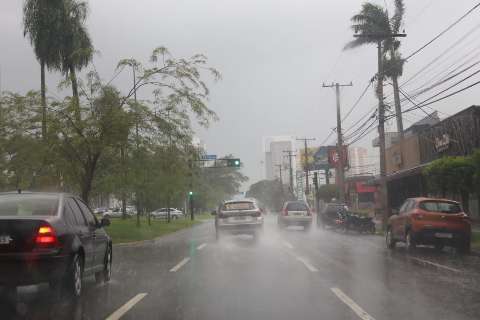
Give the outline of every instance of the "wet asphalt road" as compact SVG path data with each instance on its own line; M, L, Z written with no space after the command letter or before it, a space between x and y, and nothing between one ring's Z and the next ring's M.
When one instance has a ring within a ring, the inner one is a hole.
M3 300L0 309L0 319L104 319L124 314L121 319L239 319L438 319L480 319L480 256L459 256L448 250L438 253L429 248L419 248L409 255L401 246L392 252L384 248L383 237L340 233L314 228L307 233L300 228L278 230L274 217L268 216L264 233L257 242L248 236L223 237L219 242L215 242L213 220L148 243L115 247L112 281L106 285L96 285L93 279L86 279L84 295L77 302L64 298L53 300L47 286L19 288L17 302L7 304Z

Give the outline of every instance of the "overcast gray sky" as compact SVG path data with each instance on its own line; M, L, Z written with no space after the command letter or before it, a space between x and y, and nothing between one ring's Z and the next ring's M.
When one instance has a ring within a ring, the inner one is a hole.
M241 158L244 164L243 172L254 182L262 178L262 136L291 134L300 137L315 137L318 143L323 141L335 124L334 90L321 88L322 82L353 82L355 87L342 89L342 108L348 111L376 71L376 49L372 46L342 52L343 45L352 38L349 18L360 9L362 1L354 0L139 0L91 0L88 27L96 49L102 54L95 56L94 64L104 80L112 78L117 61L130 56L145 62L153 48L162 45L168 47L174 56L189 56L195 53L204 53L209 57L210 63L222 72L224 80L212 86L210 106L221 118L207 130L199 129L198 134L206 143L209 153L222 155L231 153ZM0 66L2 73L2 89L20 92L39 88L39 68L29 43L23 36L21 21L23 0L0 0ZM403 42L401 50L404 56L417 49L473 6L477 2L470 0L406 0L405 32L409 35ZM404 80L414 74L457 40L472 30L472 34L417 78L405 91L413 90L478 46L480 11L473 14L405 65ZM479 103L479 89L473 88L467 92L432 106L447 114L452 114L470 105ZM375 105L375 96L372 88L345 122L343 127L348 127ZM126 88L131 76L125 72L113 82L120 88ZM53 92L61 76L49 73L47 83ZM373 133L355 145L370 147ZM419 111L408 115L406 125L422 116ZM373 1L393 9L393 0ZM393 121L388 128L395 130ZM148 97L148 92L143 92L144 97Z

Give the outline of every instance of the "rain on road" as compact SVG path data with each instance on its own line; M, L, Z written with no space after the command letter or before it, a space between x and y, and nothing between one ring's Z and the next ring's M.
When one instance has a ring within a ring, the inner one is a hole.
M419 248L410 255L401 247L392 252L385 248L382 237L339 233L330 230L314 229L308 232L294 228L278 230L273 215L268 215L264 232L257 242L247 236L222 237L219 243L215 241L213 220L190 229L183 230L154 241L114 247L113 281L106 285L96 285L93 279L86 279L84 295L77 301L51 297L47 286L19 288L16 302L1 305L1 319L137 319L239 319L477 319L480 312L480 256L456 256L454 252L445 251L440 254L429 248Z

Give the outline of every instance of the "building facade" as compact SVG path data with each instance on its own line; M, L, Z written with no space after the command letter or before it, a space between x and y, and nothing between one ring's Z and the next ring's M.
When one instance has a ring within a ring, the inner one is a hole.
M265 167L265 179L269 180L273 180L281 178L284 184L288 184L290 179L289 174L289 160L284 151L295 151L295 139L291 136L273 136L264 138ZM292 157L292 170L295 175L297 164L296 158ZM280 169L277 165L281 165L282 168L280 177ZM295 177L294 178L294 185L295 183Z

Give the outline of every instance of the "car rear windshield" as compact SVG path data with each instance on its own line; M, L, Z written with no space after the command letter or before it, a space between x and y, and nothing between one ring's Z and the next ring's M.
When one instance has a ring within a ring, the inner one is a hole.
M460 213L462 210L459 204L453 202L437 201L424 201L419 204L420 208L424 210L432 212L449 213L453 214Z
M308 208L305 203L298 202L287 203L287 208L285 208L289 211L307 211L308 209Z
M343 205L327 205L326 212L329 213L333 213L342 212L347 210L345 206Z
M16 195L6 195L0 196L0 216L51 216L56 215L59 201L58 196L54 195L23 195L20 194Z
M245 210L253 210L255 209L255 205L251 202L230 202L232 203L228 203L224 204L222 210L225 211Z

